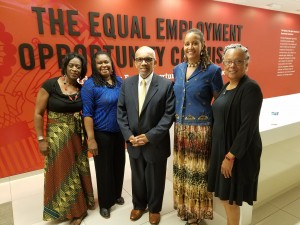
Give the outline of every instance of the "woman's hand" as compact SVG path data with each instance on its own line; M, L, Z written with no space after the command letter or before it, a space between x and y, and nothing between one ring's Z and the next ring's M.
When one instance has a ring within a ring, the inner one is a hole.
M39 141L38 140L38 144L40 152L42 155L47 156L49 152L48 145L47 141L44 139Z
M92 155L93 154L94 156L98 155L99 151L98 153L98 148L97 143L95 139L88 139L87 144L88 142L88 149Z
M225 158L222 163L221 168L221 172L224 176L226 178L230 178L232 175L232 170L234 162L234 160L230 160Z

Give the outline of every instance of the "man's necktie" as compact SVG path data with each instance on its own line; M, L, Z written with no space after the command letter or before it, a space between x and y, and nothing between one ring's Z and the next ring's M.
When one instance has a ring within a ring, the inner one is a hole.
M139 93L139 116L141 112L141 108L142 109L146 94L146 81L143 79L142 78L141 85Z

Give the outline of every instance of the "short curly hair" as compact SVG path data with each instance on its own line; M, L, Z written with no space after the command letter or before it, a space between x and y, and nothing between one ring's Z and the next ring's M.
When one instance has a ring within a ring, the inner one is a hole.
M222 57L223 61L225 56L225 55L228 50L231 49L241 49L243 51L245 58L246 61L248 62L250 59L250 55L248 51L247 47L244 46L238 43L233 43L235 44L232 44L225 46Z

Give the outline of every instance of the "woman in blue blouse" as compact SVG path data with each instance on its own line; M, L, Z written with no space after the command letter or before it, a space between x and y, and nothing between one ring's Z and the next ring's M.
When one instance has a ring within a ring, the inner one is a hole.
M187 224L198 224L204 219L213 219L212 193L207 193L207 171L211 148L212 117L211 104L213 97L216 98L223 85L221 68L211 62L206 47L203 34L199 29L190 29L186 34L184 41L184 62L176 66L173 71L175 80L174 89L176 100L176 114L173 162L173 187L174 207L178 212L178 216L183 220L187 221Z
M121 196L123 184L125 161L125 143L117 121L117 103L121 85L123 80L116 75L112 59L108 53L100 51L95 53L92 59L92 75L84 84L81 90L81 94L83 102L83 117L88 139L88 148L94 157L95 169L97 181L98 198L100 209L100 214L105 218L110 218L110 208L116 203L120 205L124 204L124 200Z

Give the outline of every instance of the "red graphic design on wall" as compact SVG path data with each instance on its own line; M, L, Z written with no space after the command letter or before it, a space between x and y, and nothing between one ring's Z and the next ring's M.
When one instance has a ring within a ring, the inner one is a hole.
M299 80L300 62L300 46L298 42L300 38L300 17L296 15L206 0L190 0L188 4L183 0L179 0L170 4L165 1L111 0L109 2L94 0L85 1L69 0L59 2L48 0L27 1L17 0L0 0L0 139L0 178L31 171L41 169L43 165L43 158L37 148L36 136L33 125L33 115L36 96L43 82L51 77L60 76L60 66L63 56L69 51L76 51L86 56L90 68L90 56L99 49L110 52L118 73L123 79L136 73L134 66L134 54L136 49L143 45L152 46L156 52L158 62L155 72L169 79L173 79L173 67L182 61L182 37L189 28L197 27L203 31L207 46L213 62L217 64L223 68L221 57L224 46L233 43L239 42L248 47L251 54L250 64L248 74L260 84L265 98L291 94L300 92ZM87 75L91 73L89 68Z

